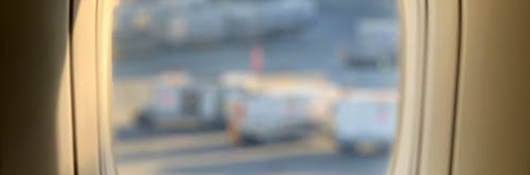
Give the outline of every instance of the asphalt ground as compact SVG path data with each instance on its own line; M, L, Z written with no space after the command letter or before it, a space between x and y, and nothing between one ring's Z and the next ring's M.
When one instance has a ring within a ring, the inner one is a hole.
M328 137L317 134L297 140L289 140L253 146L235 146L231 144L223 131L184 131L172 130L148 132L132 129L124 129L119 132L115 141L114 151L119 174L128 175L144 175L151 174L156 175L245 175L250 174L261 175L383 175L387 169L388 156L384 154L363 157L347 154L337 153L332 140Z

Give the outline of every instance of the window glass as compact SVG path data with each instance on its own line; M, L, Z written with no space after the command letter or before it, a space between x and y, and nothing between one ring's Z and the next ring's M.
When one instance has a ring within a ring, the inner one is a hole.
M383 175L386 171L396 127L397 88L399 83L398 52L399 34L395 0L120 0L114 12L113 53L113 150L119 174L127 175L166 174L193 175L246 175L250 174L277 175L340 175L345 174Z

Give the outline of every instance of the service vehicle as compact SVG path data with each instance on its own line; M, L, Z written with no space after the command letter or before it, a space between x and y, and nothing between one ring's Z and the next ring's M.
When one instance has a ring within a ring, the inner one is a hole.
M395 93L386 91L380 92L379 90L371 91L358 90L352 92L352 94L338 101L336 105L335 124L335 134L336 144L339 152L344 153L362 155L371 155L388 151L392 144L396 127L397 103L397 97Z
M275 74L273 75L260 75L253 76L247 85L244 95L239 96L231 101L228 109L226 118L227 124L227 132L234 144L241 145L270 142L278 140L300 138L310 134L319 127L319 124L329 113L334 95L334 87L322 77L316 76L309 74Z
M153 93L149 102L138 114L137 119L137 127L148 129L171 128L220 128L224 127L224 119L222 114L221 101L221 91L217 86L213 85L193 84L189 82L185 83L174 83L160 82L153 89Z

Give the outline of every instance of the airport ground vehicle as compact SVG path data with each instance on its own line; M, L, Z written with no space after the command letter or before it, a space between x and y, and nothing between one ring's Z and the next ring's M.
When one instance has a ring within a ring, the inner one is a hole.
M288 74L264 75L245 76L239 73L239 76L232 76L232 78L239 78L240 82L248 82L240 84L244 93L238 94L245 94L232 99L228 104L226 114L227 128L227 132L231 139L235 144L244 145L252 143L266 142L291 138L299 138L311 133L311 131L317 127L319 121L326 115L332 100L335 96L333 87L322 77L309 74L302 74L298 75Z
M391 147L393 140L396 127L397 101L395 94L391 94L383 92L363 92L362 90L338 101L336 106L335 121L335 133L336 145L339 152L346 153L355 153L359 155L368 155L386 151Z
M215 86L207 86L188 83L178 84L173 84L161 83L153 89L153 94L149 103L138 113L137 120L137 126L142 128L151 129L172 127L183 128L222 128L224 125L224 119L222 115L220 89Z
M235 109L240 111L230 119L230 133L232 138L235 143L244 145L259 142L264 142L276 140L301 137L311 133L315 126L315 121L310 117L311 113L311 97L299 95L269 95L262 94L249 97L237 104Z

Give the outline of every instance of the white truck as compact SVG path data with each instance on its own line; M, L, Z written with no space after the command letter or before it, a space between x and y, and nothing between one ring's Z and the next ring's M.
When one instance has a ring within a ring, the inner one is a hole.
M241 88L237 96L228 100L226 120L227 122L227 132L234 144L241 145L279 140L290 138L299 138L311 133L327 113L331 107L330 102L334 96L334 87L322 77L309 73L303 74L277 74L246 76L239 74L227 76L225 80L235 80L233 81L226 81L228 85L231 82L238 82Z
M395 94L380 94L376 92L370 94L370 92L364 94L361 92L347 97L339 101L336 106L335 125L335 134L336 144L339 152L349 154L354 153L360 155L370 155L387 151L392 145L396 128L397 108L397 100Z
M202 85L186 83L184 84L159 83L153 90L153 92L149 102L138 114L137 119L137 126L141 128L150 129L171 128L169 127L178 128L222 128L224 125L224 121L221 103L221 92L219 88L215 86Z
M240 121L232 121L231 125L239 125L231 127L239 127L239 137L236 141L237 144L249 144L277 140L302 137L311 133L315 126L315 122L311 116L311 97L296 95L284 95L280 96L262 95L257 95L243 100L242 105L243 115L238 120Z

